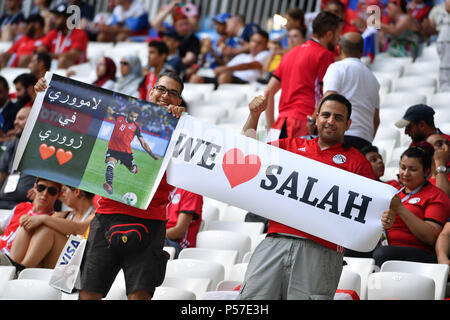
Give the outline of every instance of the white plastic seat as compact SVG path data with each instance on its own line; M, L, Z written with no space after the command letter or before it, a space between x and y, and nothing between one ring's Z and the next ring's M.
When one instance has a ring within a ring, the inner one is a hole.
M219 219L219 208L215 205L209 202L204 201L202 209L202 218L205 222Z
M439 71L439 60L435 60L437 61L428 61L416 62L406 65L405 67L403 76L420 76L427 75L431 73L438 73Z
M216 290L219 291L233 291L236 287L240 285L241 283L240 281L230 280L223 280L217 285Z
M432 87L436 88L437 83L436 79L430 77L422 76L407 76L399 78L394 81L393 82L393 91L411 91L416 90L421 87Z
M227 203L210 198L206 197L204 197L204 205L205 203L210 204L216 206L218 209L219 207L219 219L220 221L220 217L223 216L224 213L229 205Z
M383 160L384 162L389 161L391 157L392 151L395 147L396 141L392 139L377 139L375 138L372 143L374 145L378 147L380 152L380 150L383 150L384 155L383 156Z
M53 269L41 268L26 268L19 273L18 278L19 279L33 279L46 281L49 282L53 273Z
M378 272L369 275L368 280L368 300L434 300L435 284L432 278L418 274L399 272Z
M174 247L168 246L164 246L163 249L165 251L169 254L169 260L173 260L175 256L176 251Z
M208 289L210 285L211 281L210 279L202 278L180 277L166 277L160 287L167 287L176 288L180 289L187 290L195 294L195 299L198 300L202 299L204 295Z
M123 270L121 269L118 273L108 293L107 294L103 299L104 300L127 300L125 280Z
M447 110L449 109L437 109L436 108L434 117L435 123L435 125L439 128L443 125L450 123L450 112ZM444 131L442 132L446 133L449 131Z
M358 295L360 298L361 296L361 277L359 273L350 270L344 266L341 275L337 288L341 290L351 290L355 291Z
M202 92L204 96L202 97L206 100L209 99L209 96L214 89L214 84L210 83L200 84L188 83L184 83L184 90L193 91Z
M215 101L216 103L227 104L233 104L235 108L240 105L248 103L247 102L247 94L243 91L227 90L229 89L220 90L218 89L214 91L209 95L209 101Z
M439 92L434 94L430 97L430 101L429 105L434 109L446 109L449 107L450 101L450 92Z
M152 300L196 300L196 297L194 293L188 290L179 288L167 287L163 287L161 286L156 288L154 294L152 298Z
M226 84L220 84L217 89L216 91L222 91L227 90L233 92L233 93L240 92L244 93L246 95L245 102L247 102L252 99L255 95L257 89L254 85L250 84L238 84L228 83Z
M61 300L61 291L50 286L47 281L32 279L18 279L14 280L10 280L5 283L3 292L1 292L0 299L7 300Z
M214 118L218 121L227 117L228 112L227 110L222 108L222 107L215 106L211 104L211 105L207 106L203 106L193 105L189 107L188 113L193 116L201 119L208 118Z
M408 148L404 146L400 146L395 148L392 150L391 158L387 161L387 163L391 161L397 161L397 168L399 163L401 155L401 154Z
M392 261L387 261L382 264L380 272L400 272L411 273L426 276L434 280L435 284L435 300L441 300L445 298L445 292L448 278L449 270L449 266L444 264L425 263L405 261L391 260Z
M381 177L380 178L381 181L386 182L392 180L398 180L397 175L399 172L399 167L398 165L394 167L392 167L386 166L385 168L384 175Z
M194 90L184 89L182 93L182 98L185 100L188 105L188 106L204 100L204 96L203 92L196 90Z
M244 280L245 274L248 267L248 263L240 263L233 265L228 280L233 280L241 282L245 281Z
M380 125L375 136L374 140L382 140L391 139L395 141L394 146L396 148L399 144L400 138L400 131L395 127L391 125Z
M8 281L13 279L16 272L16 268L13 266L0 266L0 296L4 289L5 283Z
M219 282L224 279L225 271L223 265L213 261L209 261L194 259L176 259L168 261L166 269L166 277L180 277L203 278L210 279L211 281L208 290L214 290Z
M401 64L387 60L385 61L379 61L381 62L375 61L370 67L370 68L373 72L384 73L391 73L393 77L398 77L402 76L404 70L404 66Z
M371 258L344 257L344 260L347 264L344 269L358 273L360 276L360 282L361 286L358 294L361 300L367 299L367 280L369 275L374 272L380 270L375 264L375 260Z
M197 234L196 247L199 248L224 249L229 250L238 250L238 255L237 262L241 262L243 257L245 253L251 251L251 238L247 235L239 232L226 230L206 230L200 232ZM209 227L210 224L215 223L215 221L210 221L206 227Z
M409 91L405 92L398 91L400 92L392 92L386 95L383 103L380 108L380 120L382 116L383 109L396 109L398 113L396 117L392 121L396 121L402 116L404 111L409 107L413 105L422 103L425 104L426 102L426 96L423 94Z
M234 206L229 205L225 210L224 215L220 217L221 222L222 221L233 221L244 222L245 218L246 215L248 211Z
M224 266L225 274L225 279L228 278L231 271L232 266L237 262L238 252L237 250L214 249L208 248L183 248L180 252L178 259L196 259L208 261L212 261L217 262Z
M256 246L259 242L259 236L263 233L264 229L264 224L261 222L255 222L233 221L228 221L220 220L218 221L212 221L207 225L206 230L227 230L241 233L250 237L251 241L251 246L250 250L253 251ZM239 257L242 259L243 256Z

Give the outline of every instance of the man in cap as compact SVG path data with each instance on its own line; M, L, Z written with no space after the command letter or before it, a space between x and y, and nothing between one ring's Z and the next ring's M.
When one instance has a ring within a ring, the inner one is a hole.
M416 104L408 108L402 118L395 123L396 128L405 128L405 134L409 135L413 142L417 142L425 140L429 136L436 133L441 134L447 138L447 140L450 140L450 136L442 133L439 129L435 127L434 118L435 111L430 106L423 104Z
M88 41L88 37L85 31L81 30L69 25L67 21L70 15L68 12L68 4L64 3L60 3L50 10L54 15L55 29L51 30L42 40L42 45L38 48L38 52L47 52L51 53L52 59L58 60L58 68L63 68L65 69L75 64L87 62L86 53Z

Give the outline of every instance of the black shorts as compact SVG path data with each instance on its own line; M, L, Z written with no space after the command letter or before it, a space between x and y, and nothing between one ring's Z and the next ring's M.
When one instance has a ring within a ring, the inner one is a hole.
M143 290L148 292L152 296L156 287L160 285L164 280L167 261L167 254L163 251L166 229L166 221L145 219L135 217L121 214L96 214L90 225L90 229L83 260L81 268L81 290L91 292L100 293L105 297L109 291L120 269L123 269L126 285L126 295L134 292ZM105 235L110 226L114 224L128 224L130 223L139 223L143 224L148 228L150 237L148 246L138 251L127 254L121 253L110 247Z
M117 151L112 150L108 149L105 156L105 163L107 158L111 157L115 158L118 161L126 166L126 167L131 169L135 164L133 153L129 153Z

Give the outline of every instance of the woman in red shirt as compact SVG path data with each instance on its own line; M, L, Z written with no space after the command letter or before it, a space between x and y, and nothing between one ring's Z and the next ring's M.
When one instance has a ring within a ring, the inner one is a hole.
M434 247L435 242L449 215L450 209L450 202L448 196L441 190L428 182L434 150L429 143L422 141L411 146L401 156L399 170L400 184L393 185L400 190L398 194L403 204L398 211L392 228L386 230L388 245L378 247L373 254L376 265L381 266L386 260L396 260L437 263Z

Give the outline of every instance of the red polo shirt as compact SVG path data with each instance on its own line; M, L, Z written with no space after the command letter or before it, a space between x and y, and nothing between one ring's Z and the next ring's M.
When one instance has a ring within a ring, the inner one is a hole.
M318 144L318 138L310 140L295 138L288 138L272 142L269 144L277 145L282 149L286 150L323 163L375 180L373 170L368 160L356 149L352 147L348 148L344 148L340 143L334 146L324 150L321 150ZM270 220L269 224L268 233L281 233L294 235L310 239L333 250L337 250L340 246L320 238L277 222ZM337 155L342 155L346 158L339 157L346 160L341 163L334 163L333 158Z
M41 38L37 39L30 38L26 35L21 36L10 48L7 52L13 55L13 59L9 67L18 67L19 60L22 55L32 55L37 48L42 44Z
M75 63L77 64L87 62L86 54L88 42L88 37L85 31L78 29L72 29L65 35L57 30L51 30L47 35L42 38L42 44L49 49L51 53L55 53L59 54L68 52L72 49L78 49L83 52L81 58Z

